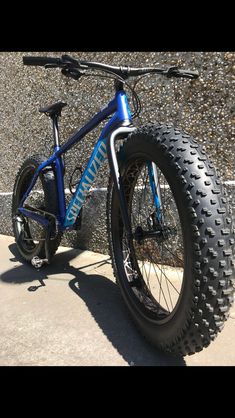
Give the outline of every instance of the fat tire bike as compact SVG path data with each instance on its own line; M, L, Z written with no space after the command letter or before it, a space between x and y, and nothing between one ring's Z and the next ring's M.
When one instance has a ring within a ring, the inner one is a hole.
M234 232L231 213L224 188L214 166L198 143L188 134L168 123L151 123L138 127L134 125L134 119L140 112L140 101L135 89L128 83L131 77L142 77L148 74L160 74L167 77L180 77L195 79L199 76L197 72L176 67L162 68L153 67L139 68L113 66L95 62L81 61L64 54L61 58L24 56L23 63L27 65L61 69L63 75L78 80L82 77L107 77L114 80L115 97L61 146L60 142L58 120L66 103L60 102L39 109L52 119L54 146L54 153L48 158L41 155L34 155L26 159L16 177L13 194L12 209L13 229L17 247L22 258L38 268L50 262L59 245L63 232L81 228L82 210L87 195L104 160L108 159L110 174L107 196L107 228L110 252L114 274L129 312L141 333L157 348L182 356L197 352L208 346L223 327L233 301L234 265L233 261L234 241ZM107 120L80 180L73 189L69 205L65 199L64 176L66 168L63 155L101 123ZM131 89L133 113L126 89Z

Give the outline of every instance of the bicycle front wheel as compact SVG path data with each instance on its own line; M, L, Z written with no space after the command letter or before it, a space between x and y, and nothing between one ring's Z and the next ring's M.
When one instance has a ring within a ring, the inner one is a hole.
M129 137L120 151L119 157L122 179L133 235L132 246L126 235L119 210L118 199L111 179L108 196L108 227L110 247L114 271L128 309L143 334L157 347L181 355L192 354L207 346L222 328L233 300L232 273L232 248L234 241L231 219L222 187L213 167L203 152L191 137L169 126L154 126L150 125L139 129ZM153 164L157 168L157 188L160 192L161 202L160 212L156 207L150 182L149 167Z

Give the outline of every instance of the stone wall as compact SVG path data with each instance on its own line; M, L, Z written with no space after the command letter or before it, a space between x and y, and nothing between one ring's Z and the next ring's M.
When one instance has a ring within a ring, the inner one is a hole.
M193 135L204 147L219 170L229 189L230 200L235 200L234 186L235 174L235 103L234 99L235 67L235 53L227 52L96 52L69 53L76 58L103 62L115 65L129 65L133 66L150 65L167 66L171 65L200 70L200 79L193 81L182 79L168 79L158 76L147 76L138 83L137 89L143 108L141 116L135 123L139 124L157 121L169 121ZM68 106L63 111L63 116L60 121L62 143L79 127L83 124L113 97L113 81L102 78L83 78L77 82L63 77L58 69L45 70L41 67L25 67L22 63L22 55L41 55L60 56L61 53L50 52L42 53L0 52L0 144L1 148L0 159L0 233L12 234L10 215L11 194L16 173L25 158L29 155L40 152L48 157L52 149L52 137L50 121L45 116L38 113L38 107L61 100L67 102ZM105 164L98 177L94 186L96 189L85 205L82 230L63 238L63 244L107 253L107 246L105 216L105 199L108 176L107 164ZM68 153L66 157L67 170L66 186L74 164L84 166L99 135L100 128L96 128L81 144Z

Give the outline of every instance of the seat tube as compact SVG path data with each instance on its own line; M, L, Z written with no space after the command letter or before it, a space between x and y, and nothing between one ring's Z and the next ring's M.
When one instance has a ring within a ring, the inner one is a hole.
M63 157L60 156L56 158L55 162L56 172L57 194L59 210L59 215L58 213L60 223L63 224L66 212L65 194L64 191L64 164ZM54 144L54 151L57 152L60 150L59 130L58 125L58 117L56 114L52 119L53 132Z
M62 225L64 220L65 219L66 209L65 199L64 186L64 177L63 173L64 169L63 162L61 157L57 157L55 161L56 171L57 195L58 194L59 214L59 220ZM59 151L60 147L56 147L55 151Z

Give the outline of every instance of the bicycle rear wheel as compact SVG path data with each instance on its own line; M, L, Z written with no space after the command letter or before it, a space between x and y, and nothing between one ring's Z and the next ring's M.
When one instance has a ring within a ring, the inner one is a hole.
M233 273L232 256L232 248L234 244L234 234L224 192L210 162L191 137L169 126L150 126L139 129L129 137L120 151L119 157L122 180L130 218L133 237L133 248L128 240L122 222L116 193L110 179L107 207L109 240L114 272L121 289L124 300L134 320L143 334L158 348L182 355L191 354L209 345L223 326L233 300L232 277ZM156 164L161 198L162 227L158 219L150 184L148 169L150 163Z
M37 168L47 158L40 155L34 155L26 160L18 171L16 178L13 192L12 207L12 218L13 230L18 250L23 259L29 262L36 256L40 258L45 258L45 231L43 227L35 221L25 217L18 211L19 204L31 181ZM26 203L33 207L56 215L58 211L56 184L53 170L48 168L45 172L41 173L33 190L27 199ZM60 243L62 234L58 233L56 237L49 242L49 250L52 257L54 255Z

